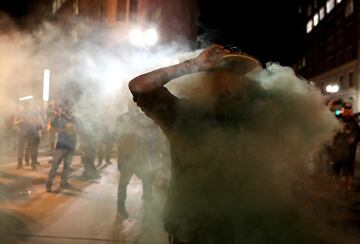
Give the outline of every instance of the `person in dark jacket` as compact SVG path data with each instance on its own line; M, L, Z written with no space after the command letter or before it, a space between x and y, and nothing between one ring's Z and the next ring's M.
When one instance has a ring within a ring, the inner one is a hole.
M152 184L154 173L153 169L157 159L154 155L159 154L160 150L155 146L158 145L158 139L154 134L157 128L156 128L154 123L143 115L135 105L131 105L126 113L119 116L116 122L117 141L118 151L118 168L120 172L120 178L118 186L118 194L117 211L119 215L124 218L129 217L125 207L126 193L127 186L132 176L135 175L141 179L143 191L142 197L145 202L151 201L153 197L152 190Z
M33 170L37 169L36 168L36 134L37 132L35 127L35 123L36 117L33 112L30 108L30 104L24 103L22 108L20 110L16 115L13 123L18 132L18 163L17 168L20 169L23 167L24 150L28 151L28 153L25 153L25 163L28 167L29 163L29 156L31 159L31 165Z
M244 242L244 237L236 234L237 220L242 214L234 212L232 206L238 205L245 200L236 193L231 193L230 188L241 182L239 174L231 165L239 163L239 152L237 132L242 131L243 121L250 117L250 113L233 113L240 107L250 103L247 92L257 89L257 84L244 75L250 72L261 68L260 63L255 59L247 55L227 55L231 52L220 45L213 45L203 51L196 57L175 65L165 67L140 75L129 82L129 87L134 100L141 110L159 126L169 141L171 152L171 175L164 212L164 228L169 234L169 240L170 244L187 243L237 243ZM192 103L186 99L178 97L170 92L165 85L174 79L199 72L207 72L209 80L201 88L201 94L207 93L206 99L198 103ZM225 179L231 179L232 183L228 183Z
M360 129L358 124L352 113L352 107L350 103L344 103L341 115L339 117L340 122L342 127L335 135L333 140L332 151L333 168L335 179L335 183L338 188L339 186L341 174L344 176L347 189L350 190L352 189L352 184L354 172L354 167L356 152L357 145L359 141L360 137Z

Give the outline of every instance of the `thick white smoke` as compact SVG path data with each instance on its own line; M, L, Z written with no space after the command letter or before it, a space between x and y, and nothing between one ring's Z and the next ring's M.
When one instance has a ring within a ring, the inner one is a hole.
M169 213L170 217L179 215L184 207L188 211L194 211L193 215L215 216L219 214L223 216L233 215L236 220L237 237L245 243L279 242L284 243L292 242L301 243L317 239L312 223L316 222L325 216L313 215L310 219L302 204L308 201L305 196L309 191L313 191L313 186L309 184L312 172L311 167L314 157L325 143L329 142L338 123L334 116L323 103L320 91L310 82L298 77L291 68L269 63L263 70L254 72L248 75L247 79L239 78L232 81L242 83L240 99L222 108L225 116L239 120L239 128L230 131L220 125L217 129L210 125L206 125L207 121L197 120L196 113L191 109L187 112L195 116L181 116L191 121L192 127L197 128L199 123L204 123L204 128L212 128L198 133L208 133L200 136L202 142L207 145L193 143L197 136L188 138L181 134L186 134L186 125L181 129L188 122L182 120L174 123L180 125L181 140L189 140L189 148L180 144L190 155L189 160L203 165L199 167L189 162L189 170L197 173L184 173L182 186L187 185L191 198L186 198L187 194L181 194L186 199L178 200L170 209L176 213ZM213 105L208 88L214 77L211 73L200 73L183 77L168 84L168 88L179 97L185 97L193 107L201 107L206 110ZM199 185L202 190L191 195ZM207 225L194 221L194 225ZM192 228L191 224L187 223L188 228ZM194 135L199 131L195 130Z

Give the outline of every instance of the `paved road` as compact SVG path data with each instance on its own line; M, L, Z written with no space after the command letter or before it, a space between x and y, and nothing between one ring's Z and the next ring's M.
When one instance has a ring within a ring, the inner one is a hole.
M95 181L85 181L81 179L82 166L79 162L79 157L75 157L70 182L77 188L73 190L61 190L58 186L59 176L55 182L54 193L46 193L44 184L50 167L47 162L49 158L43 157L37 171L32 171L29 167L16 171L14 162L1 166L0 173L0 243L19 243L50 244L117 243L153 244L167 243L167 236L162 227L161 212L163 200L160 188L155 186L155 198L152 204L144 205L141 198L142 192L141 181L134 176L128 188L128 198L126 204L130 215L129 219L124 220L116 215L116 201L117 185L119 174L115 164L98 167L102 179ZM298 207L322 218L318 220L317 234L325 241L321 243L360 243L360 192L354 192L350 194L340 191L334 191L330 177L320 177L316 182L304 181L304 187L307 191L300 191ZM1 192L2 185L13 186L20 178L22 183L13 188L7 186L6 191Z
M62 190L55 185L55 193L47 193L43 184L33 184L19 191L15 191L0 202L0 212L3 232L9 233L4 243L79 243L137 243L156 244L167 243L167 234L163 231L161 220L162 198L156 194L153 203L144 206L142 199L142 182L134 176L128 188L128 198L126 203L130 217L124 220L116 215L116 201L117 185L119 174L114 163L101 169L101 179L97 181L84 181L78 176L82 166L78 163L74 163L73 177L70 181L76 189L72 190ZM46 174L49 166L43 163L36 174ZM6 223L7 227L2 224Z

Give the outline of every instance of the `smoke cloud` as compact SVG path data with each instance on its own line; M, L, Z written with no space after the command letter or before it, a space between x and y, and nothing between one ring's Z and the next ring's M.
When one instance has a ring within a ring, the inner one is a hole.
M320 91L310 82L296 76L292 69L270 62L263 70L250 73L246 78L231 76L232 81L241 83L241 96L222 108L222 115L240 121L238 129L230 131L221 125L215 129L206 121L197 120L198 111L190 109L185 113L196 115L185 117L192 122L190 127L201 128L201 140L206 146L195 143L199 129L194 129L193 135L180 137L190 144L189 168L196 172L185 174L182 184L187 186L191 197L176 201L170 209L178 209L180 215L183 208L194 212L194 216L233 216L236 227L238 241L246 243L280 242L304 243L317 240L313 223L325 218L309 212L316 204L305 211L304 203L309 200L304 196L315 187L310 184L314 157L325 143L329 141L338 125L334 116L323 103ZM190 101L190 107L200 107L206 111L213 106L209 85L217 77L210 73L199 73L195 75L186 76L169 83L168 87L173 93ZM206 226L206 223L197 223L195 217L193 225ZM182 120L175 123L180 125L188 123ZM201 186L194 194L194 186ZM186 124L180 131L186 132ZM191 162L202 165L194 167ZM201 123L205 126L196 126Z
M300 204L307 200L298 194L299 189L305 193L308 189L303 185L311 176L310 166L314 156L332 135L338 123L328 110L322 100L320 91L309 82L296 76L291 68L269 63L263 70L250 74L243 83L242 97L239 101L224 112L242 119L241 128L231 133L220 128L203 135L208 147L195 148L191 150L203 150L199 161L204 163L202 170L186 175L184 182L185 190L193 191L194 186L201 194L195 199L184 199L176 203L177 209L188 208L195 216L200 208L203 214L214 216L233 213L236 218L236 230L243 243L279 242L284 243L305 242L316 234L308 225L319 216L310 216ZM51 69L51 84L50 99L56 100L71 97L75 103L75 112L82 120L83 124L88 131L92 131L94 124L103 119L113 124L118 116L126 111L131 95L127 87L128 81L138 75L156 68L166 66L197 55L201 50L190 52L188 48L182 45L162 46L150 51L131 48L127 45L108 46L103 44L99 36L93 35L77 43L61 28L51 23L45 23L30 32L18 31L9 20L2 17L0 26L7 26L6 31L0 35L0 80L2 88L0 91L1 123L4 127L6 123L5 118L14 113L20 104L18 97L33 95L35 103L41 106L43 69ZM210 93L206 88L206 82L211 82L212 76L203 72L174 80L167 85L170 91L177 96L188 99L190 105L206 109L212 103ZM206 184L200 183L204 188L196 188L200 181L205 180Z

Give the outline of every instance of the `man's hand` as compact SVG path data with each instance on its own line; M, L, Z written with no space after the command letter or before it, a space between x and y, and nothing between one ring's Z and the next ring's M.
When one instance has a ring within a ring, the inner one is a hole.
M212 45L200 53L197 57L193 59L194 64L198 66L199 71L205 71L217 68L219 62L223 56L230 53L230 51L219 45Z

